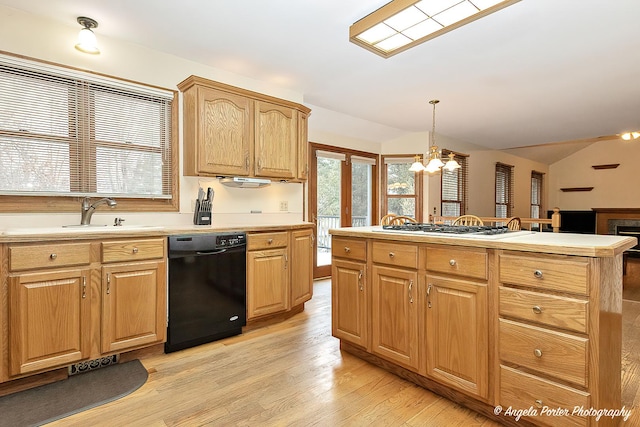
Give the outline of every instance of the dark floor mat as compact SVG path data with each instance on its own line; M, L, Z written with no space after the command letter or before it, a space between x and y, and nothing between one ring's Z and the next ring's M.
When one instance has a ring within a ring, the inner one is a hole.
M0 397L0 426L15 427L41 425L117 399L131 393L140 387L146 382L148 375L146 370L139 360L135 360L128 362L114 365L72 376L64 380L9 395Z

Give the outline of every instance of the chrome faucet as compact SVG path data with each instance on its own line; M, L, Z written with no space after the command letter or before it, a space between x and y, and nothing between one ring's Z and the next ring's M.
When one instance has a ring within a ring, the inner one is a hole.
M115 200L111 198L103 198L99 200L92 204L90 204L90 198L85 196L82 201L81 220L81 225L90 225L92 215L97 207L103 204L107 204L110 208L114 208L117 204Z

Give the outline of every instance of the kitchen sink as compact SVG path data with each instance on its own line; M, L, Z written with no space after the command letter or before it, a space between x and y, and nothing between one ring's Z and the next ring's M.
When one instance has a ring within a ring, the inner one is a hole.
M112 226L93 224L95 225L71 225L52 227L15 228L11 228L0 231L0 235L10 236L13 235L33 235L56 234L72 234L95 233L120 233L138 231L163 230L165 226L145 225L132 225Z

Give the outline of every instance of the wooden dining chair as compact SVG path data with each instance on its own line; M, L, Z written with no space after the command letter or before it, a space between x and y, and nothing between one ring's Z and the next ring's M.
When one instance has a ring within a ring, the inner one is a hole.
M383 216L380 221L380 225L388 225L392 224L393 220L399 215L393 214L388 214L384 216Z
M462 215L455 219L452 225L480 225L480 226L484 225L483 221L478 217L474 215Z
M391 224L396 225L401 225L407 223L417 223L416 219L411 217L405 216L397 216L392 220Z
M518 217L512 217L507 223L506 225L509 230L521 230L521 219Z

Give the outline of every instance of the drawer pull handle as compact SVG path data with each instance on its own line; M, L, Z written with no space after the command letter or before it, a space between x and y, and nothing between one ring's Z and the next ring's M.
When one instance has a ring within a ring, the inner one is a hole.
M55 260L57 258L57 254L56 253L52 253L51 255L50 253L50 258L51 260Z
M135 246L132 250L133 254L137 254L138 252L138 248L136 247Z
M536 314L541 314L543 310L542 309L540 306L534 306L533 308L532 306L532 311Z
M344 249L345 253L350 253L351 251L351 249L350 248L345 246Z
M392 252L389 252L389 256L390 258L394 258L395 256L396 255Z
M543 401L539 399L537 399L536 398L535 403L538 408L542 408L543 406Z
M539 358L542 357L542 351L539 349L535 349L534 351L534 355Z
M271 245L273 242L273 238L272 240L271 238L267 240L267 244Z
M451 259L450 261L449 259L449 264L450 266L454 266L456 265L456 261L455 259Z
M543 274L541 270L535 270L534 272L534 276L539 279L541 279L543 276Z

